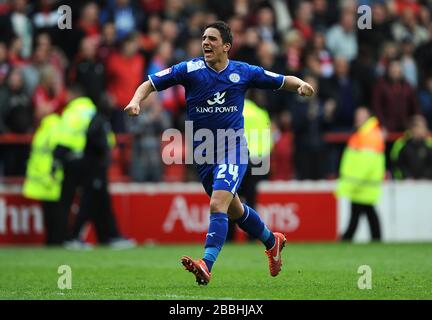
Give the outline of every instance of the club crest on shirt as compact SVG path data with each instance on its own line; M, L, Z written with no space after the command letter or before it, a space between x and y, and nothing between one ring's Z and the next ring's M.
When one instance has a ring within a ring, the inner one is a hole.
M229 76L230 81L234 83L236 83L240 81L240 76L236 73L231 73Z
M171 73L172 69L173 68L168 68L166 69L165 69L156 73L155 75L158 77L161 77L166 75L170 73Z

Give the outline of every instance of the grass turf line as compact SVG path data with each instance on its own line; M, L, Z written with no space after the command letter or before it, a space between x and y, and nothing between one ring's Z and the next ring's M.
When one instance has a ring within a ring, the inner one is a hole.
M0 249L0 299L149 299L153 300L208 299L257 299L261 300L278 299L432 299L432 243L382 244L378 243L362 244L335 243L331 244L288 244L283 251L283 265L280 276L273 278L269 275L267 259L262 245L256 244L237 245L229 244L225 245L213 269L212 280L208 286L198 287L192 274L184 270L180 263L181 255L189 255L194 258L201 257L203 250L201 245L140 246L134 249L119 251L101 247L91 251L71 251L63 249L51 249L26 247L22 248L12 247ZM60 290L56 284L60 276L57 272L59 265L69 265L72 270L72 290ZM372 290L360 290L357 285L360 275L357 271L360 265L369 265L372 270Z

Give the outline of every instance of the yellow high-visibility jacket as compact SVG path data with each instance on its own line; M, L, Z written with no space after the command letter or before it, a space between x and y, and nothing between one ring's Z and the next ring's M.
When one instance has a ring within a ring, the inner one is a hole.
M340 175L336 192L338 196L349 198L352 202L372 205L377 203L381 194L382 184L385 174L385 144L382 130L376 117L371 117L351 136L345 149L342 156L340 168Z
M42 119L40 124L33 137L30 156L27 165L26 176L23 187L23 195L28 198L33 199L47 201L57 201L60 197L63 174L62 170L59 168L52 172L53 162L53 152L55 145L55 139L60 121L60 116L56 114L50 114Z

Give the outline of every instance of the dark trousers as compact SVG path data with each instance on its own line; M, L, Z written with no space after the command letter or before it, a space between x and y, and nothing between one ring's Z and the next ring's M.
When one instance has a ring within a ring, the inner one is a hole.
M61 214L60 207L60 203L52 201L42 201L41 203L43 211L44 218L45 236L45 244L50 246L53 245L62 245L64 240L64 233L62 232L63 218Z
M378 241L381 240L380 222L379 221L378 216L375 209L373 205L367 205L355 203L351 203L351 215L348 228L342 237L342 240L352 240L358 225L359 219L362 214L366 214L370 228L371 236L374 241Z
M65 242L68 238L69 230L69 218L72 205L74 199L80 186L82 185L82 179L83 175L82 168L82 164L81 160L72 160L64 163L63 167L64 173L64 178L62 183L62 187L59 213L60 215L59 230Z
M92 173L88 172L84 181L83 189L80 201L80 207L74 224L71 238L78 239L81 231L86 222L91 221L94 225L98 241L102 244L107 244L109 240L120 236L117 227L113 212L111 198L108 189L108 184L104 169L100 170L95 169Z

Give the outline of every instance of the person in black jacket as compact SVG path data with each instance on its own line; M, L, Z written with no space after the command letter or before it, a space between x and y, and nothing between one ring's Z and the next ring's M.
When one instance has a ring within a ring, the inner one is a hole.
M111 199L108 188L108 171L110 163L110 159L111 149L116 141L111 129L109 118L110 105L105 97L103 97L96 113L90 122L87 134L87 139L82 162L82 191L78 213L76 217L72 231L71 240L67 242L66 247L72 249L84 249L90 247L81 241L80 234L85 224L89 220L93 222L98 240L100 244L107 245L116 249L129 248L135 246L134 241L123 238L118 229L112 206Z
M391 154L394 167L394 174L396 178L407 179L432 179L432 138L428 137L428 129L426 120L422 115L417 115L412 118L409 129L405 136L397 140L394 145Z

